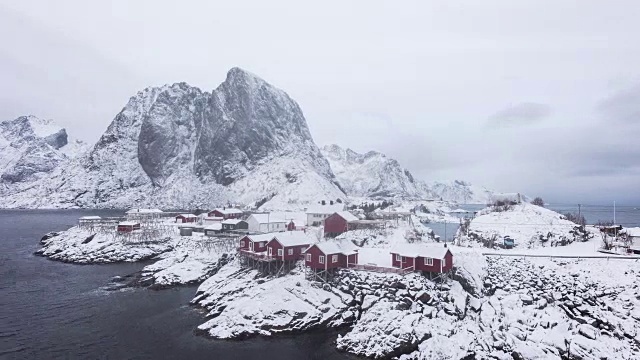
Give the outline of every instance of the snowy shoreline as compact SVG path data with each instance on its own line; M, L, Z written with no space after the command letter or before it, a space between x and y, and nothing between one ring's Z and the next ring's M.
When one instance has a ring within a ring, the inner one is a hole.
M327 285L307 280L301 265L282 277L265 276L252 269L241 269L233 253L204 248L198 244L206 239L201 233L190 237L170 236L162 244L125 245L114 237L96 234L91 238L89 231L74 227L42 241L43 248L37 253L53 260L84 264L129 261L150 261L139 273L138 285L158 289L200 283L190 304L203 311L203 320L194 333L216 339L240 340L258 336L266 337L327 329L340 329L335 345L340 351L359 356L378 359L457 359L466 357L508 359L515 353L523 359L545 358L556 359L566 358L570 354L576 358L595 359L604 356L617 359L632 359L640 356L640 262L634 260L568 259L491 257L482 255L483 248L450 246L455 255L455 277L443 284L437 284L416 273L402 275L343 270ZM543 254L548 251L585 252L590 242L575 242L563 247L517 248L518 253ZM376 239L368 257L377 256L403 233L400 228ZM571 289L581 289L574 294Z

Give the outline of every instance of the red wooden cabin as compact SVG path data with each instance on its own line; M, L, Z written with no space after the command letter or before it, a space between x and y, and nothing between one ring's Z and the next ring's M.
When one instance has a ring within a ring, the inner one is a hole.
M266 251L266 246L268 242L274 238L276 234L261 234L257 235L247 235L241 238L239 242L239 250L253 252L257 253Z
M124 233L132 232L132 231L141 229L140 228L140 222L130 221L119 222L117 228L117 232Z
M285 261L289 261L302 259L304 256L304 252L314 241L306 232L284 232L283 233L279 233L271 240L267 244L267 255L274 258Z
M339 235L349 230L349 223L359 219L348 211L341 211L333 214L328 217L324 220L324 233L325 237L334 237Z
M347 244L343 244L331 241L327 241L311 245L305 252L305 265L313 269L320 270L326 270L338 268L347 268L358 263L358 256L357 247L351 243Z
M435 273L441 273L450 271L453 266L453 256L449 248L442 246L432 246L424 244L415 243L398 245L390 251L392 258L392 266L397 268L406 269L410 269L414 271L421 271Z
M197 218L197 216L192 214L180 214L175 217L177 223L189 223L196 222Z
M221 217L225 220L229 219L240 218L243 216L243 211L238 209L232 208L217 208L208 213L208 217Z

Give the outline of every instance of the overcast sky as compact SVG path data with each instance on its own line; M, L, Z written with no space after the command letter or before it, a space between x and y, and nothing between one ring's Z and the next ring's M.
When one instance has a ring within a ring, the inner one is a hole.
M518 191L558 203L640 203L640 1L548 0L486 1L227 1L220 5L210 1L0 1L0 120L27 114L57 120L73 136L92 142L97 139L131 96L145 87L184 81L208 91L218 86L233 65L245 68L289 93L301 106L318 145L334 143L360 151L377 150L396 158L416 175L427 180L462 179L500 191Z

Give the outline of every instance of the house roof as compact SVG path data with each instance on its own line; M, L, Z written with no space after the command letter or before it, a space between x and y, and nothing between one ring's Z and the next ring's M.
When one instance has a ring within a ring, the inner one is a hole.
M330 204L324 205L313 205L307 208L306 213L307 214L325 214L330 215L336 212L338 212L344 210L344 204L336 203L337 204L329 205Z
M159 209L131 209L126 212L128 214L139 214L137 213L143 214L158 213L162 213L163 211Z
M640 227L634 227L632 228L625 228L623 231L627 234L632 237L640 237Z
M222 223L217 223L209 225L205 227L204 226L204 230L221 230L222 228Z
M222 217L204 217L204 220L207 221L222 221L225 219Z
M286 247L293 246L309 245L315 242L311 235L301 231L290 231L288 232L279 233L274 237L279 243Z
M421 257L439 259L443 259L449 250L450 249L443 246L429 245L422 243L406 243L404 244L398 244L393 247L390 251L391 254L398 254L402 256L414 258L417 257Z
M126 226L130 226L139 225L140 223L136 221L121 221L123 222L119 222L118 225Z
M261 214L253 214L249 216L252 217L260 224L273 223L287 223L288 221L283 217L278 214L259 213Z
M241 222L244 222L244 220L236 219L230 219L222 221L222 224L231 225L236 225Z
M78 219L83 220L98 220L102 218L99 216L83 216Z
M217 211L221 213L226 215L239 214L243 214L243 211L235 208L224 208L226 209L221 208L217 208L211 211Z
M325 255L336 254L340 254L349 255L357 253L358 247L349 241L344 241L328 240L330 241L320 242L310 246L315 246L322 251Z
M175 217L193 218L197 218L197 216L193 214L180 214Z
M255 242L270 241L280 233L265 233L267 234L248 235L244 236L248 238L253 242Z
M354 221L358 221L360 219L348 211L340 211L335 213L337 214L348 222Z

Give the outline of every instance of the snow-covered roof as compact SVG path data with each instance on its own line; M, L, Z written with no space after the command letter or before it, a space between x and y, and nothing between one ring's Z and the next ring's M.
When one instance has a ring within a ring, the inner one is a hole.
M175 217L193 218L197 218L197 216L193 214L180 214Z
M256 242L269 241L278 235L280 233L267 233L267 234L247 235L246 237L250 239L252 242Z
M222 221L225 219L222 217L204 217L204 221Z
M253 214L249 216L252 217L260 224L273 223L287 223L288 221L283 217L278 214L260 213L262 214Z
M338 211L336 213L348 222L354 221L358 221L360 219L348 211Z
M130 226L139 225L139 222L133 221L123 221L117 224L120 226L120 225L125 226Z
M217 208L212 211L217 211L223 214L228 215L239 214L243 214L243 211L235 208L224 208L226 209L221 208Z
M162 213L163 211L159 209L132 209L128 211L125 213L130 214L145 214L158 213Z
M102 218L99 216L83 216L78 219L83 220L98 220Z
M627 234L632 237L640 237L640 227L634 227L632 228L625 228L623 231Z
M402 256L415 258L416 257L421 257L439 259L443 259L449 249L441 245L429 245L422 243L407 243L403 244L396 244L389 252L393 254L398 254Z
M338 212L344 210L344 204L336 203L337 204L329 205L330 204L324 205L314 205L307 208L306 213L309 214L325 214L330 215L336 212Z
M204 226L204 230L221 230L222 228L222 223L216 223L209 225L205 227Z
M331 240L327 241L314 244L316 246L326 255L343 253L345 255L350 255L358 252L357 251L358 247L349 241L342 241Z
M231 225L237 225L238 223L244 221L240 219L230 219L222 221L222 224Z
M292 246L309 245L314 243L314 239L311 235L301 231L290 231L288 232L278 233L275 237L277 241L285 247Z

